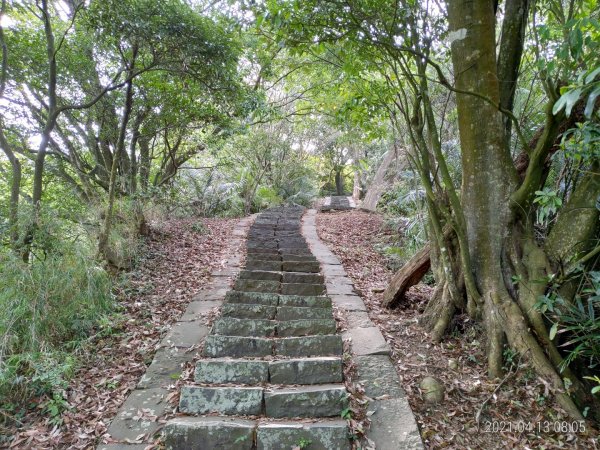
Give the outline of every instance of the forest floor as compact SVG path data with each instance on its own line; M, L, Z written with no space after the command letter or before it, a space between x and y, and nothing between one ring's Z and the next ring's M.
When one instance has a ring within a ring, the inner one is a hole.
M80 365L67 390L67 403L60 406L66 410L55 421L39 408L22 418L18 428L7 431L14 436L9 449L92 449L106 431L118 409L136 385L152 360L161 338L182 313L194 295L206 285L213 270L219 266L226 257L227 244L237 219L203 219L170 220L154 226L140 251L143 255L133 271L125 274L117 293L118 313L110 319L110 324L97 332L77 352Z
M381 307L382 291L387 285L393 273L388 267L388 259L374 248L397 240L397 233L386 226L381 215L358 211L344 212L322 213L317 216L317 228L320 237L341 260L345 269L364 299L371 319L378 325L392 348L392 357L411 406L416 417L425 446L431 449L490 449L503 448L526 449L534 448L553 449L600 449L597 431L568 419L552 399L547 386L526 364L511 353L506 352L507 374L503 380L488 380L486 372L485 342L477 325L464 316L454 320L450 334L439 344L432 344L427 334L418 324L418 319L434 288L423 284L411 288L404 303L393 311ZM435 406L424 403L418 385L425 376L433 376L445 385L445 399Z

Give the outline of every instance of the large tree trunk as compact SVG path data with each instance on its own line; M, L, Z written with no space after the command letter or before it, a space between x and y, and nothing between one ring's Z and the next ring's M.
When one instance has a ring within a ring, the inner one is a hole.
M506 338L510 346L528 358L539 374L550 383L559 403L572 417L582 417L570 396L564 392L563 380L532 333L527 314L509 292L511 268L506 265L507 247L513 246L518 234L517 220L510 208L511 194L517 189L518 177L505 140L505 128L498 108L493 105L500 105L500 91L497 74L494 30L496 26L493 1L448 0L450 30L452 37L452 58L457 88L462 92L472 92L478 95L457 93L457 104L463 174L462 197L462 211L454 211L456 215L464 213L467 227L468 248L472 266L462 268L473 273L481 296L479 309L487 334L488 369L491 377L502 375L503 349Z

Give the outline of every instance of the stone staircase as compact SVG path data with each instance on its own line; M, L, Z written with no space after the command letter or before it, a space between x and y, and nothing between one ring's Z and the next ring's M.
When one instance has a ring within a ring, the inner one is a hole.
M299 448L333 450L350 448L347 423L339 417L348 404L348 394L342 380L342 360L343 344L333 319L331 299L325 295L325 286L319 263L311 252L300 231L303 208L289 207L273 209L258 215L248 234L246 268L240 272L233 289L226 294L221 313L205 340L202 358L197 362L193 384L185 385L180 392L179 412L189 415L170 420L164 428L166 448L175 450L214 449L288 449Z

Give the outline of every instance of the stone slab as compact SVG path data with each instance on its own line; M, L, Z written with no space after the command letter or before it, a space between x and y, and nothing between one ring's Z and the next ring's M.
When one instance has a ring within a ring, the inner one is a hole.
M271 281L276 281L281 282L282 278L282 274L279 272L271 271L249 270L242 270L239 274L240 279L262 280Z
M312 296L322 296L325 292L325 288L323 284L294 283L281 283L281 291L282 295L289 295Z
M231 291L227 293L224 302L225 303L254 304L272 306L276 306L279 302L279 295L272 293L245 292L237 291Z
M337 357L321 357L319 358L312 358L292 359L273 361L269 362L269 376L271 384L309 384L338 383L342 383L342 365L341 358Z
M159 423L150 417L164 415L167 410L171 408L166 399L171 392L164 388L151 388L147 389L136 389L132 391L123 405L122 405L107 431L110 436L116 440L127 440L136 441L137 437L143 434L151 435L159 429ZM147 410L148 413L140 417L138 415L140 410Z
M343 352L343 342L341 336L337 335L321 335L319 336L295 337L275 339L275 355L293 357L318 356L340 356Z
M250 292L259 292L276 293L280 292L281 287L281 283L277 281L256 280L244 279L238 279L235 283L235 290L239 291Z
M197 362L195 370L194 380L198 383L227 384L227 383L246 384L260 384L268 382L269 374L269 363L266 361L235 359L204 359Z
M165 439L166 450L216 449L251 450L254 444L254 434L257 422L253 421L218 417L179 417L168 421L163 431Z
M173 347L188 348L199 344L209 333L209 328L201 321L182 321L174 324L160 343L160 347Z
M200 291L192 298L192 301L215 301L222 300L225 296L229 288L227 287L222 287L218 289L211 289Z
M352 353L357 356L374 355L390 355L390 348L380 331L377 327L369 327L367 328L356 328L348 330L344 334L344 338L349 337L351 340Z
M205 414L214 412L227 415L260 415L262 410L263 388L257 387L204 387L187 385L181 388L179 407L180 412L192 414Z
M332 302L330 298L325 296L311 296L283 295L279 295L279 306L309 307L331 308Z
M324 279L323 275L314 273L296 272L284 272L282 278L282 283L298 283L319 284L324 284Z
M282 271L301 272L312 272L316 273L320 271L320 264L316 261L283 261L282 266Z
M186 309L183 314L177 321L189 321L200 320L204 315L221 306L223 300L215 300L211 301L193 301L189 303Z
M279 271L283 270L282 269L282 265L280 260L270 260L272 261L254 259L256 260L248 260L246 263L246 269L251 270Z
M368 438L376 443L377 450L396 450L400 449L413 450L420 450L424 448L414 416L406 399L400 398L401 399L378 400L369 405L368 409L375 412L370 417L371 421L371 425L367 434Z
M326 287L328 295L351 295L355 294L353 286L348 284L333 284L326 281Z
M365 393L368 397L374 398L386 395L392 398L404 397L405 395L400 383L399 378L392 361L388 355L370 355L368 356L358 356L354 357L358 376L357 380L364 385Z
M265 338L229 336L209 335L205 341L203 355L210 357L262 357L272 355L273 341Z
M276 450L298 448L298 442L310 442L306 450L346 450L350 449L350 442L348 438L348 428L346 422L342 420L333 420L331 421L321 421L317 423L282 422L259 424L257 431L257 450Z
M277 307L273 306L225 303L227 304L223 304L221 312L223 317L231 317L243 319L268 319L273 320L277 312Z
M332 319L303 319L299 320L291 320L279 322L277 324L277 336L284 337L318 335L324 335L335 334L336 330L336 322Z
M367 312L363 311L351 311L346 313L346 318L349 329L356 328L360 328L373 327L374 325L370 319Z
M362 311L366 313L367 309L363 301L359 296L355 295L349 295L346 294L342 295L330 295L333 303L338 307L347 311Z
M333 317L333 313L331 308L303 307L279 306L277 309L276 319L279 321L308 319L327 319Z
M223 317L215 321L211 330L211 334L230 336L264 337L273 337L276 333L276 322L274 321L262 319L240 319L229 317Z
M152 362L148 367L138 383L137 388L142 389L162 387L166 387L173 384L176 379L181 375L184 364L194 359L194 352L175 347L167 348L159 348L154 357Z
M348 395L344 385L339 385L334 384L330 385L306 386L284 389L265 390L264 394L265 410L266 417L282 418L290 417L329 417L340 416L340 413L348 406Z

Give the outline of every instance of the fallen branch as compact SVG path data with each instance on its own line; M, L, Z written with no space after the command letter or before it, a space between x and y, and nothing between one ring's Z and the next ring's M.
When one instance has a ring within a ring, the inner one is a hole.
M430 255L430 245L428 244L413 256L393 277L388 287L383 294L382 306L392 308L396 306L402 301L407 290L412 286L416 284L420 281L430 268L431 264Z

